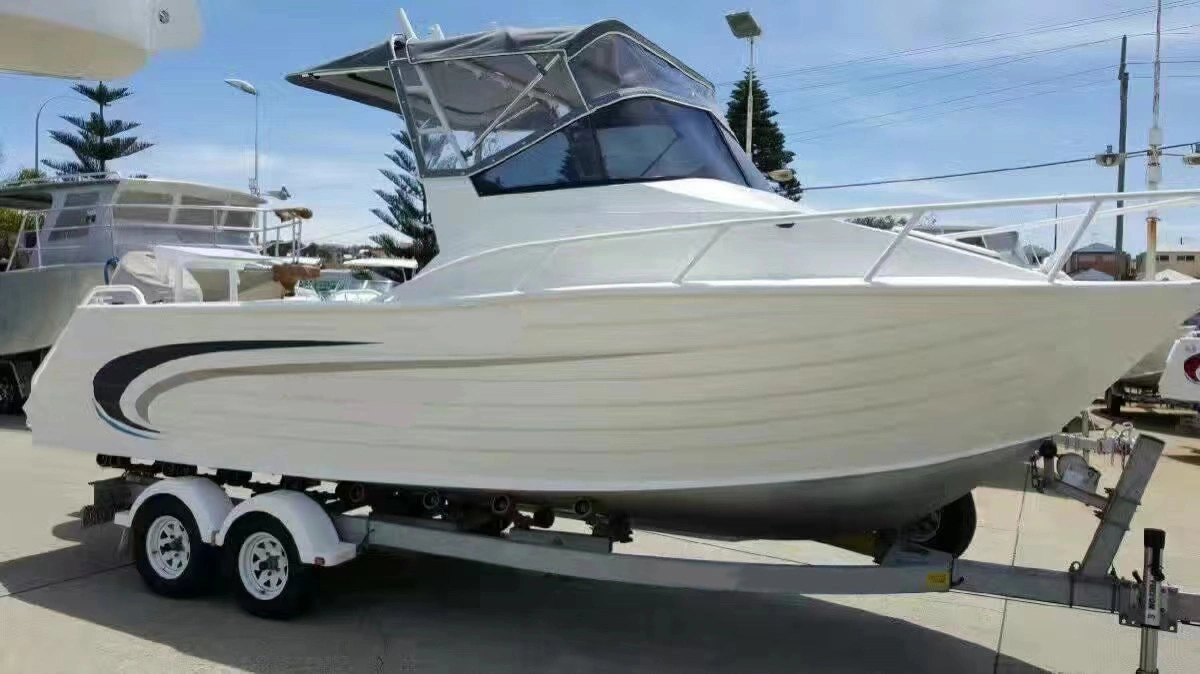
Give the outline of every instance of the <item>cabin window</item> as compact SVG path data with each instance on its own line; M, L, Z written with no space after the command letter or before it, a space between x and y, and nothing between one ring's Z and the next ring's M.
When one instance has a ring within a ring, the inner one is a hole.
M625 34L611 33L598 38L571 59L571 69L585 97L592 103L599 103L632 90L641 89L653 89L667 92L693 104L705 106L720 113L711 87L685 73Z
M170 193L155 192L140 190L126 190L119 194L113 212L114 218L123 221L132 221L142 223L165 223L169 222L174 195Z
M684 178L705 178L758 187L764 179L754 170L750 178L744 173L718 124L708 112L654 98L635 98L615 103L573 123L494 167L472 177L477 192L483 196L514 192Z
M58 213L52 230L48 236L48 241L56 241L68 239L87 238L89 228L96 222L96 209L87 207L96 206L99 202L99 192L83 192L66 195L62 209Z
M211 227L217 224L222 211L217 208L225 205L224 201L192 196L183 195L175 219L175 224L186 225L206 226ZM187 208L187 206L198 206L203 208Z
M477 58L401 65L400 74L405 84L416 87L426 81L438 99L436 106L426 90L411 90L406 93L426 170L449 171L468 169L495 155L553 128L566 118L583 112L586 108L560 52L503 55Z

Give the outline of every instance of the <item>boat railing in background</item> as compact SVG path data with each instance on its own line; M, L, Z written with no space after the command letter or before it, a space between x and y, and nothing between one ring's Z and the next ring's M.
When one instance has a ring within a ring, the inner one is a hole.
M66 174L51 176L40 176L23 179L18 179L0 183L0 186L7 187L42 186L55 186L112 180L119 180L123 178L120 173L113 171Z
M264 253L269 246L289 245L289 256L297 258L300 246L305 209L289 208L282 209L254 206L120 203L110 204L73 206L25 212L4 271L36 269L55 264L102 262L117 257L123 248L149 250L155 245L188 245L237 249L256 248ZM120 209L161 209L188 212L207 211L213 213L211 224L186 224L141 221L123 216L114 217L114 208L120 215ZM256 224L236 225L220 224L228 213L276 214L281 220L277 225ZM86 211L85 224L45 227L47 216L71 211ZM54 252L82 249L96 251L84 259L56 259ZM229 235L245 235L245 242L231 241ZM140 235L122 240L121 231L131 234L135 231ZM101 231L99 243L91 236ZM193 234L191 237L179 237L181 233Z
M1079 223L1067 239L1067 243L1044 272L1048 282L1054 283L1082 236L1095 219L1104 203L1119 201L1146 200L1141 203L1103 212L1110 215L1167 208L1200 205L1200 189L1138 192L1079 194L981 200L774 214L767 216L730 219L607 232L513 243L468 254L428 269L413 279L418 280L482 257L512 250L541 247L548 248L545 256L517 279L511 292L521 292L526 282L541 272L562 246L581 242L629 238L665 233L712 229L713 233L670 281L677 285L683 284L689 274L721 238L732 229L750 226L794 226L801 223L834 219L847 220L864 217L907 216L907 223L894 236L864 272L846 274L846 278L858 276L866 283L873 282L902 243L908 239L924 214L1065 204L1087 204L1087 210L1080 218ZM1010 231L1024 225L975 230L974 234ZM935 242L940 245L962 245L955 242Z

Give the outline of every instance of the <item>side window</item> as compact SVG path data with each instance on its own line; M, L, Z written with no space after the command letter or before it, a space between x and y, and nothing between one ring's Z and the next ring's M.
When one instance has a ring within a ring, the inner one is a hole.
M87 238L90 226L96 223L97 209L87 207L97 205L99 201L99 192L83 192L66 195L62 209L57 215L53 228L48 237L49 242L68 239Z

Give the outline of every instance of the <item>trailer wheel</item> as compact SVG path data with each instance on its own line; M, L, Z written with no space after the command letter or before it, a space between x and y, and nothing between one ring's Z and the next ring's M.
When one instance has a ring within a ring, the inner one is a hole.
M226 540L228 569L233 580L238 603L250 614L269 619L289 619L303 613L310 605L316 590L316 574L312 565L302 563L292 536L284 525L275 517L262 513L249 513L235 522Z
M1104 400L1107 413L1111 416L1119 416L1121 412L1121 408L1124 404L1124 398L1115 389L1115 387L1111 387L1106 390Z
M164 494L150 498L138 510L132 523L135 565L144 582L155 594L175 598L182 598L200 595L212 589L219 562L216 549L202 542L193 514L181 500L171 495Z
M977 523L976 511L972 494L968 493L912 525L908 529L908 538L913 541L931 549L947 553L956 559L966 551L973 539Z
M0 363L0 414L6 415L20 413L22 406L22 401L18 384L13 368L6 363Z

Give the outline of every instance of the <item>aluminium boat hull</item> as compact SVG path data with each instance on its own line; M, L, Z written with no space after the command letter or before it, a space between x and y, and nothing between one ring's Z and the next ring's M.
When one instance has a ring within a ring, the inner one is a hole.
M529 499L586 497L631 516L636 526L656 526L710 535L797 538L897 526L953 500L978 485L999 462L1025 454L1092 399L1200 304L1200 284L1041 284L998 280L890 279L885 282L778 282L596 288L464 299L432 305L279 303L80 307L39 373L26 408L35 443L104 454L323 479L506 493Z
M40 268L0 272L0 357L27 354L49 348L67 324L76 308L91 289L105 282L104 264L53 265Z

